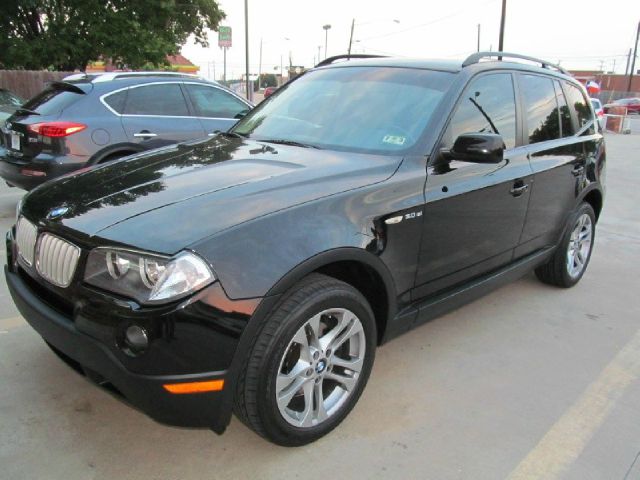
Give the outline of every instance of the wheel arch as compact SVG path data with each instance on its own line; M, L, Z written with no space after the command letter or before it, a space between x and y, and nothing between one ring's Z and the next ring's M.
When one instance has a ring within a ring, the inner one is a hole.
M578 205L583 202L589 203L593 209L596 217L596 222L598 221L603 205L603 195L601 191L597 187L593 187L584 193L581 197Z
M267 295L277 295L283 293L309 274L314 273L321 273L345 282L357 289L368 301L374 313L377 329L378 343L382 341L389 320L394 317L397 309L395 286L391 275L384 263L376 256L362 249L354 247L344 247L323 252L312 257L293 268L272 287Z
M128 154L133 154L141 152L146 150L139 145L131 143L127 143L123 144L111 145L100 150L93 155L88 162L88 165L96 165L100 163L107 158L114 155L121 154L124 156Z

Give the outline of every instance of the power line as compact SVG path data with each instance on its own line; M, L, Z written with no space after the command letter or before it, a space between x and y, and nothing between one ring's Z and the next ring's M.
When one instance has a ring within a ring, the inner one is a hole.
M442 17L436 19L429 22L393 32L385 33L387 34L378 35L361 39L362 41L366 41L374 39L385 38L390 36L397 35L425 27L439 22L459 15L468 12L468 8L464 8L457 11ZM500 0L490 0L476 6L481 7L498 1Z

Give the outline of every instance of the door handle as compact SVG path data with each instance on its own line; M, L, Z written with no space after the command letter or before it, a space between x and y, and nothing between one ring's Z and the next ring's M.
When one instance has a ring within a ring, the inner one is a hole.
M510 194L515 197L518 197L525 193L528 190L529 186L528 184L524 184L519 182L516 182L510 191Z
M136 134L135 132L133 135L134 137L143 138L148 138L155 137L158 135L157 134L144 130Z
M585 170L585 167L583 166L577 166L572 170L572 174L576 177L582 176Z

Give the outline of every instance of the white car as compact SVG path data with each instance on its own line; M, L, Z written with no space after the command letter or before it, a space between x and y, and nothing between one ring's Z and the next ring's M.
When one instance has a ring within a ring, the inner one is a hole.
M590 98L595 114L596 114L598 123L601 130L604 129L605 120L604 116L604 112L602 104L600 100L596 98Z

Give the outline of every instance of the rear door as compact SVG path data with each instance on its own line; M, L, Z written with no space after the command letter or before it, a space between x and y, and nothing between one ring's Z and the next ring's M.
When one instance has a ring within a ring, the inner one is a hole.
M179 82L157 82L137 86L133 86L128 89L122 119L123 127L129 141L139 144L145 148L153 148L182 141L203 137L206 133L197 118L193 117Z
M528 144L527 151L534 175L534 179L529 208L521 240L521 245L516 251L517 256L525 255L543 247L556 244L569 216L575 207L577 198L584 186L586 159L584 145L584 136L595 133L590 103L578 88L566 82L542 75L530 74L519 74L519 83L523 101L525 117L525 140Z
M525 218L532 175L525 149L520 146L513 75L508 72L484 74L473 79L462 95L440 143L438 151L451 149L456 138L462 133L497 133L502 136L506 146L503 162L496 164L474 163L437 154L429 163L426 184L422 242L414 298L420 298L450 287L509 263L520 236Z
M237 121L249 111L251 107L239 98L223 89L213 85L206 84L185 82L183 85L191 102L191 106L195 116L197 116L207 134L211 135L215 130L226 131L232 127Z

